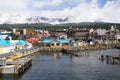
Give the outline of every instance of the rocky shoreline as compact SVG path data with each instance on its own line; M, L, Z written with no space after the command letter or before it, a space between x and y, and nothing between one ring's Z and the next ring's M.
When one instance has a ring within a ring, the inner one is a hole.
M54 47L43 47L39 48L39 52L62 52L66 53L80 51L86 51L95 50L108 49L115 48L115 46L113 45L106 45L102 46L87 46L81 47L77 46L79 47L70 46L66 46L56 47L58 46Z

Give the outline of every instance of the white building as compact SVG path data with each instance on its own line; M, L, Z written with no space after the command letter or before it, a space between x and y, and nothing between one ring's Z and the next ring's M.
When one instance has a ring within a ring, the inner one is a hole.
M5 37L9 37L10 41L12 38L10 34L12 32L0 32L0 39L3 40L7 38Z
M105 35L107 31L105 30L107 29L100 29L100 28L96 30L96 33L99 35Z

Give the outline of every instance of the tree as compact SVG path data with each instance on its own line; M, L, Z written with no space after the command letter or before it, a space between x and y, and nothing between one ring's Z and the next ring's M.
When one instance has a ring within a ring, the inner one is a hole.
M4 39L6 40L10 40L10 38L8 36Z
M120 39L117 40L120 42Z
M19 37L19 35L14 34L16 33L11 33L12 39L13 40L17 40Z
M70 37L74 38L76 33L76 29L72 27L70 27L67 31L67 36Z
M80 40L80 38L76 38L73 40L78 41Z

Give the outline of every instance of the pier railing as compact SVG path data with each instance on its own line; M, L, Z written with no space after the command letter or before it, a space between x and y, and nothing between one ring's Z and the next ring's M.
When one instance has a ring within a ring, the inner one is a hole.
M6 59L4 60L11 58L9 57L13 57L15 59L19 58L24 57L33 53L37 52L39 49L38 47L33 47L35 48L25 49L17 50L13 52L8 53L0 54L0 60L3 59L3 60ZM17 55L17 58L14 57L16 57ZM20 55L18 55L18 54L19 54Z

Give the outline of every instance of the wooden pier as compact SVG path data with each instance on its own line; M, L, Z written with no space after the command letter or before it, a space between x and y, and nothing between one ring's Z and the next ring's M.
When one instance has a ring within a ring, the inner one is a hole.
M27 57L31 57L31 55L34 55L37 51L38 53L39 48L32 48L34 49L27 50L20 52L16 52L16 54L14 54L6 56L4 54L2 55L6 57L4 57L0 58L0 74L20 74L24 72L28 69L29 69L29 68L32 64L32 59Z
M0 70L0 74L20 74L26 71L32 64L32 59L30 58L23 58L13 61L3 61L3 65L1 65Z
M120 66L120 56L115 56L105 55L101 55L99 59L100 60L103 62L106 62L108 64L119 64Z

